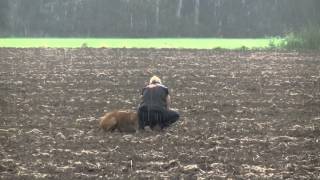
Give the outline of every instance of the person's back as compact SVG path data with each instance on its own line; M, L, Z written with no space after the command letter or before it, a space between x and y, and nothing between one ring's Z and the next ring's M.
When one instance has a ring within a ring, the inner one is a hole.
M142 91L142 101L140 106L143 107L145 107L151 110L151 109L156 110L163 110L167 109L167 104L166 99L169 93L168 88L160 84L149 84L149 85L145 87Z
M145 126L150 126L151 129L157 125L159 125L162 129L177 121L179 118L179 114L176 112L169 109L170 99L169 91L166 86L162 85L161 80L157 76L153 76L150 80L148 85L142 89L142 101L140 105L138 110L139 122L139 129L144 129Z

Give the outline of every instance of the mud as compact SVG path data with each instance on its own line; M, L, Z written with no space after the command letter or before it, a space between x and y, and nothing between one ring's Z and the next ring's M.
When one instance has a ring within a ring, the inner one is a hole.
M320 179L320 155L319 151L320 121L320 52L252 51L186 50L162 49L83 49L0 49L0 179L154 179L312 179ZM106 112L118 109L130 109L135 110L139 102L141 89L152 74L157 74L170 89L172 100L172 107L177 109L181 115L179 122L162 132L147 131L142 133L128 134L118 132L106 133L98 129L98 118Z

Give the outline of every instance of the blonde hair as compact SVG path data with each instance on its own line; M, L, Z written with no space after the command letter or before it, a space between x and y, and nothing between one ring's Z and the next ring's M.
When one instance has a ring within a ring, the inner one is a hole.
M161 79L158 77L154 75L154 76L151 77L149 83L150 84L152 84L157 83L162 84Z

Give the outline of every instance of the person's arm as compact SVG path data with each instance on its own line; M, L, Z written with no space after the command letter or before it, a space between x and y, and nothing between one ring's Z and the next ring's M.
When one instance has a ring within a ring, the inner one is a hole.
M143 100L143 94L146 88L145 87L141 90L140 99L141 100Z
M169 111L170 107L171 101L170 95L167 95L166 100L167 108Z

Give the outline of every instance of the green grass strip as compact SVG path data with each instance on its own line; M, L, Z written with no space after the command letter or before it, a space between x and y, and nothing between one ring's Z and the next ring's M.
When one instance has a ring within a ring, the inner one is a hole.
M268 48L272 46L278 46L282 40L280 39L265 38L263 39L235 39L213 38L148 38L144 39L128 38L106 38L108 39L100 38L33 38L0 38L0 47L27 48L75 48L84 47L99 48L103 47L108 48L176 48L199 49L209 49L218 48L229 49L250 48L248 49L257 48Z

